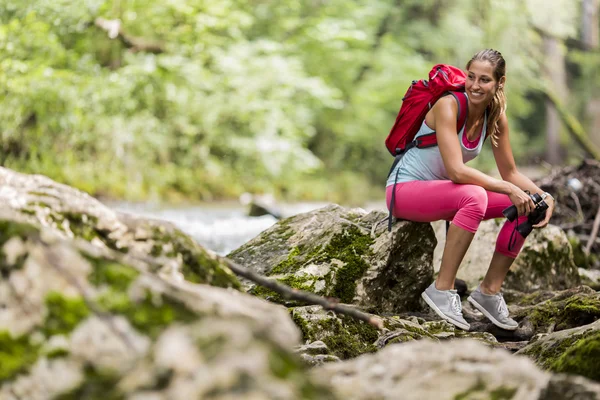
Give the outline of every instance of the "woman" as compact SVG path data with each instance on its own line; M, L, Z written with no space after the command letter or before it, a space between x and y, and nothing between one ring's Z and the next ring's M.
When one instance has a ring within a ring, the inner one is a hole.
M465 88L468 99L468 116L465 126L457 133L456 125L458 109L457 102L453 96L441 97L427 114L417 136L436 132L438 146L420 149L414 148L407 151L390 175L386 190L388 209L395 189L393 213L398 218L422 222L441 220L451 221L447 236L438 278L421 294L425 301L440 317L467 331L470 325L463 318L460 297L454 289L454 283L458 268L482 220L503 217L502 210L514 204L518 211L518 222L506 221L498 236L495 250L486 276L468 300L498 327L514 331L518 325L510 316L500 290L506 275L524 242L524 238L514 231L515 223L521 224L536 206L525 191L540 194L549 206L544 219L533 227L541 228L547 225L554 209L554 199L517 170L510 145L504 88L506 82L505 61L500 52L490 49L476 53L466 66L467 72ZM494 178L464 164L479 154L487 135L491 140L494 157L502 179Z

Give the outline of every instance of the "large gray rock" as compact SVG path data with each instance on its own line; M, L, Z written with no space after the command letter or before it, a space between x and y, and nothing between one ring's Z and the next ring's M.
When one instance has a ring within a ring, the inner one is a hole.
M284 308L236 291L181 281L168 282L150 271L149 265L141 258L100 249L84 241L63 241L46 230L39 230L32 225L18 223L4 215L0 215L0 226L2 257L1 267L4 277L0 284L0 399L48 399L67 393L74 398L85 398L91 393L103 393L104 398L167 399L205 398L209 395L224 399L236 395L252 398L297 398L307 391L327 397L328 391L314 385L305 375L303 366L290 350L299 343L299 333Z
M223 287L240 287L237 279L226 265L220 261L213 253L201 247L185 234L171 224L161 221L137 218L116 212L82 191L56 182L42 175L25 175L0 166L0 203L4 210L11 210L29 223L51 230L59 236L68 239L76 238L87 241L100 248L111 249L124 253L134 253L160 259L153 270L168 279L183 280Z
M315 378L323 380L333 386L340 398L349 398L357 400L386 399L422 400L426 399L447 400L463 399L562 400L600 399L600 385L584 378L550 374L540 370L532 361L525 357L515 356L503 350L490 348L476 341L465 340L437 343L426 340L388 346L374 354L366 354L346 362L330 364L315 368L312 372Z
M579 272L573 260L573 252L566 233L556 226L550 225L543 229L536 229L529 235L521 252L508 273L503 288L518 290L524 292L530 292L541 289L550 290L563 290L580 284ZM458 271L457 278L463 279L471 291L479 284L487 272L495 247L496 239L504 221L499 219L482 222L468 251ZM434 271L438 273L445 243L445 225L444 221L432 222L438 243L434 253Z
M133 220L127 222L85 194L38 176L32 178L0 168L0 274L0 398L4 400L80 399L103 398L111 399L156 400L202 398L226 399L237 398L262 399L333 398L330 391L307 376L305 366L292 349L300 344L300 334L285 308L235 290L239 284L230 271L181 232L151 221ZM183 280L183 276L215 285L198 284Z
M372 312L397 312L420 309L419 295L432 282L432 256L435 245L435 237L429 224L408 222L396 223L391 233L387 232L385 223L377 224L387 216L384 212L375 211L368 213L361 209L346 209L336 205L331 205L314 211L294 216L283 220L228 255L234 261L261 274L269 276L295 288L338 299L342 302L354 304ZM247 281L245 287L253 294L275 301L285 303L285 299L271 291L256 287Z

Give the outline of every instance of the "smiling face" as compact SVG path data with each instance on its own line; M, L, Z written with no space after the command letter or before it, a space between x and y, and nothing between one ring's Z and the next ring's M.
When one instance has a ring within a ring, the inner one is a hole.
M487 106L492 100L499 86L504 84L505 77L501 77L498 81L495 77L494 72L494 66L488 61L473 60L469 65L467 73L467 78L465 84L465 88L470 100L474 105L479 104Z

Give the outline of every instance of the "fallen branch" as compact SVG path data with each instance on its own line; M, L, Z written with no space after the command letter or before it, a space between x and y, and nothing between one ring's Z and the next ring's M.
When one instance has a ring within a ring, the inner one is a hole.
M326 310L330 310L340 314L344 314L356 319L369 323L380 330L384 328L382 319L375 316L364 313L353 308L339 304L338 299L329 299L312 293L291 288L275 280L267 278L237 264L229 259L220 257L220 258L234 273L247 279L259 285L267 288L282 295L287 299L296 300L309 305L320 305Z
M585 255L589 255L591 251L591 249L596 239L600 225L600 207L599 207L595 217L591 233L585 249Z

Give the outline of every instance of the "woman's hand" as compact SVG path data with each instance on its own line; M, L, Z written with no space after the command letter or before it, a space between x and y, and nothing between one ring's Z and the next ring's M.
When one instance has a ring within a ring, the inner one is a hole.
M544 200L548 206L548 208L546 211L545 218L539 223L535 225L532 227L538 229L547 226L552 215L555 207L555 202L553 198L548 196Z
M518 212L518 216L528 215L535 207L534 203L530 196L514 184L510 183L511 187L511 191L509 195L511 201L516 207Z

